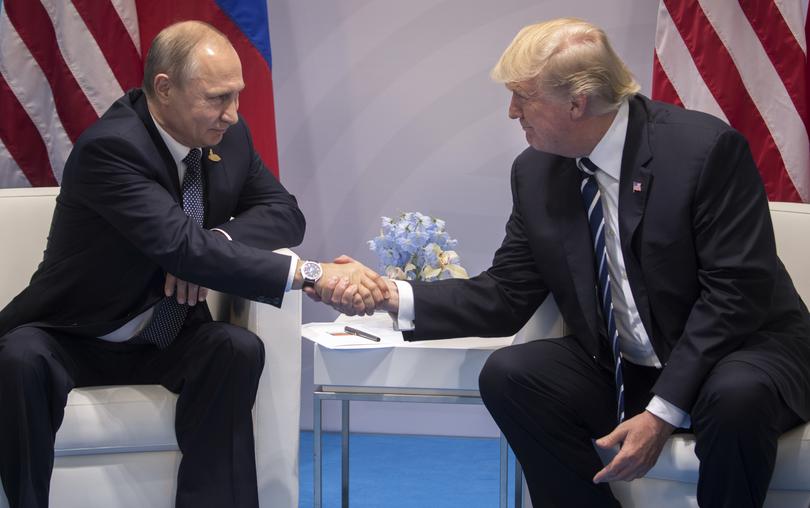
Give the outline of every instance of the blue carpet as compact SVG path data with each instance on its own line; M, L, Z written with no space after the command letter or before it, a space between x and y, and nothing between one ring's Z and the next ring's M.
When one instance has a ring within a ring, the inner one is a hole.
M491 508L499 506L499 448L498 439L366 434L352 434L350 440L350 508ZM340 508L340 435L336 433L323 433L323 508ZM302 432L300 452L300 508L313 507L313 432ZM514 497L512 475L510 474L510 506ZM510 451L510 473L514 459Z

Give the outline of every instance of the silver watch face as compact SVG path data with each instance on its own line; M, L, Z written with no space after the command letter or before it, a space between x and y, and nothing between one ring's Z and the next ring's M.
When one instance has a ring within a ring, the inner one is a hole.
M319 263L311 261L306 261L308 262L303 263L301 268L301 272L304 279L310 281L317 281L321 277L322 273L322 269Z

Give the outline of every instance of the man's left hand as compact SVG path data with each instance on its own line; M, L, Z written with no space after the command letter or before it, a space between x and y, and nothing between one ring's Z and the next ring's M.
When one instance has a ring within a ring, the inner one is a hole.
M616 481L630 481L644 476L655 464L667 439L674 430L673 426L649 412L645 411L640 414L621 423L608 435L596 440L596 446L606 449L621 445L621 449L610 462L594 476L593 482L598 483Z
M187 304L192 307L197 303L205 300L208 294L208 289L204 287L182 280L167 272L164 285L164 293L167 298L176 294L176 299L179 304Z

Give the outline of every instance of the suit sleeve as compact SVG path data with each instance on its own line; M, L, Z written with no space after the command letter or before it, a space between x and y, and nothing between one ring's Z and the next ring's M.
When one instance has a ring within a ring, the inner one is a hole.
M413 336L414 340L435 339L466 336L507 336L516 333L528 320L547 295L548 291L541 281L527 238L519 201L516 162L512 169L512 181L513 209L506 225L505 239L495 254L492 265L489 269L477 276L467 280L453 279L431 282L417 282L413 284L415 312L415 327Z
M239 196L232 220L216 227L225 231L236 241L255 247L268 250L287 248L298 245L302 242L305 229L305 219L294 198L270 172L254 149L249 130L243 120L236 127L240 128L244 137L244 141L248 149L250 164L246 179Z
M654 394L690 412L699 390L709 372L719 360L740 347L762 327L769 307L778 268L774 236L765 192L757 169L745 140L736 131L728 130L720 134L708 150L695 190L692 207L692 224L698 267L699 295L692 308L681 335L653 389Z
M283 296L290 264L290 257L237 242L230 242L221 234L200 228L183 210L168 191L158 183L150 154L120 136L110 136L102 139L97 138L74 149L75 165L80 168L67 188L78 200L100 216L140 252L166 271L182 279L216 290L280 306Z

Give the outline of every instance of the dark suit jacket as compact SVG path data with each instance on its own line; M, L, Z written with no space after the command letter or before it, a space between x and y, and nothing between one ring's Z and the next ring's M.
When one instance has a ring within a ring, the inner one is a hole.
M111 332L162 298L162 286L166 272L205 287L280 306L289 271L289 257L273 253L273 249L298 245L304 236L305 220L294 199L265 167L254 149L248 128L242 120L228 129L219 145L203 149L202 166L205 194L204 230L183 212L176 166L148 112L144 94L135 89L114 103L108 111L78 139L65 165L44 258L27 288L0 312L0 337L18 325L31 323L60 328L80 335L95 336ZM228 232L234 241L217 232L207 231L215 226ZM208 159L209 150L220 156L219 162Z
M789 404L804 420L810 419L810 317L776 253L767 200L761 180L744 137L716 118L635 96L630 102L628 130L623 154L620 183L619 222L622 251L632 293L654 349L664 368L652 392L689 412L705 377L720 359L733 352L769 371ZM458 336L498 336L514 334L551 292L573 334L598 361L610 366L603 322L598 315L594 255L579 189L581 178L574 160L528 149L516 158L512 170L513 210L506 226L506 236L489 269L473 279L414 284L416 340ZM632 190L636 181L641 184L641 192Z

